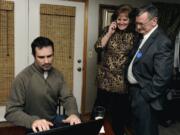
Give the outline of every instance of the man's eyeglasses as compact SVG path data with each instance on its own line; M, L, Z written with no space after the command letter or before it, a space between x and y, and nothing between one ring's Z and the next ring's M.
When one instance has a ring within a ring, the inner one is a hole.
M136 26L146 27L145 26L153 19L149 19L148 21L144 23L140 23L136 22Z

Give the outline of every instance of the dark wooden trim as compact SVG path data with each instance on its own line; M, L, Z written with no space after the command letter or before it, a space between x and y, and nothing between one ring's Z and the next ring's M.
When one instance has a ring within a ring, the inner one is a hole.
M88 12L89 0L85 0L85 7L84 22L84 41L83 56L83 71L82 69L83 75L83 80L82 93L81 108L81 112L82 114L85 113L86 107L85 109L86 103L86 95L87 91L86 84L86 78L87 78L86 74L87 70L86 71L87 67L87 50L88 34Z
M0 135L25 135L26 131L26 129L24 127L16 126L6 121L2 122L0 122Z

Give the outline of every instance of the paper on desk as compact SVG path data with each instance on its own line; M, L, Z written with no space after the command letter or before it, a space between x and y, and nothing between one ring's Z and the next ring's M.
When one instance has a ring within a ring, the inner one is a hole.
M105 133L104 126L102 126L99 133Z

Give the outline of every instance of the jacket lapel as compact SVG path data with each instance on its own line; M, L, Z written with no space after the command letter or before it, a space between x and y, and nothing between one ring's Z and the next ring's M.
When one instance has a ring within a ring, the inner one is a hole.
M129 61L131 62L133 58L136 53L136 52L138 49L142 39L142 38L141 34L135 42L133 48L130 53L129 56Z
M141 49L139 49L135 59L134 62L134 64L140 61L146 53L146 52L153 42L155 37L156 37L158 30L159 29L156 29L145 42Z

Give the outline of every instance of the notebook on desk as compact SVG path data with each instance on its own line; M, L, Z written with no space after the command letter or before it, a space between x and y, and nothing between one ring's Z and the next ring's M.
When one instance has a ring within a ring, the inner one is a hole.
M93 120L79 124L74 125L70 126L66 126L57 128L49 129L51 130L35 133L29 133L26 135L98 135L103 123L103 120L101 119L99 120Z

